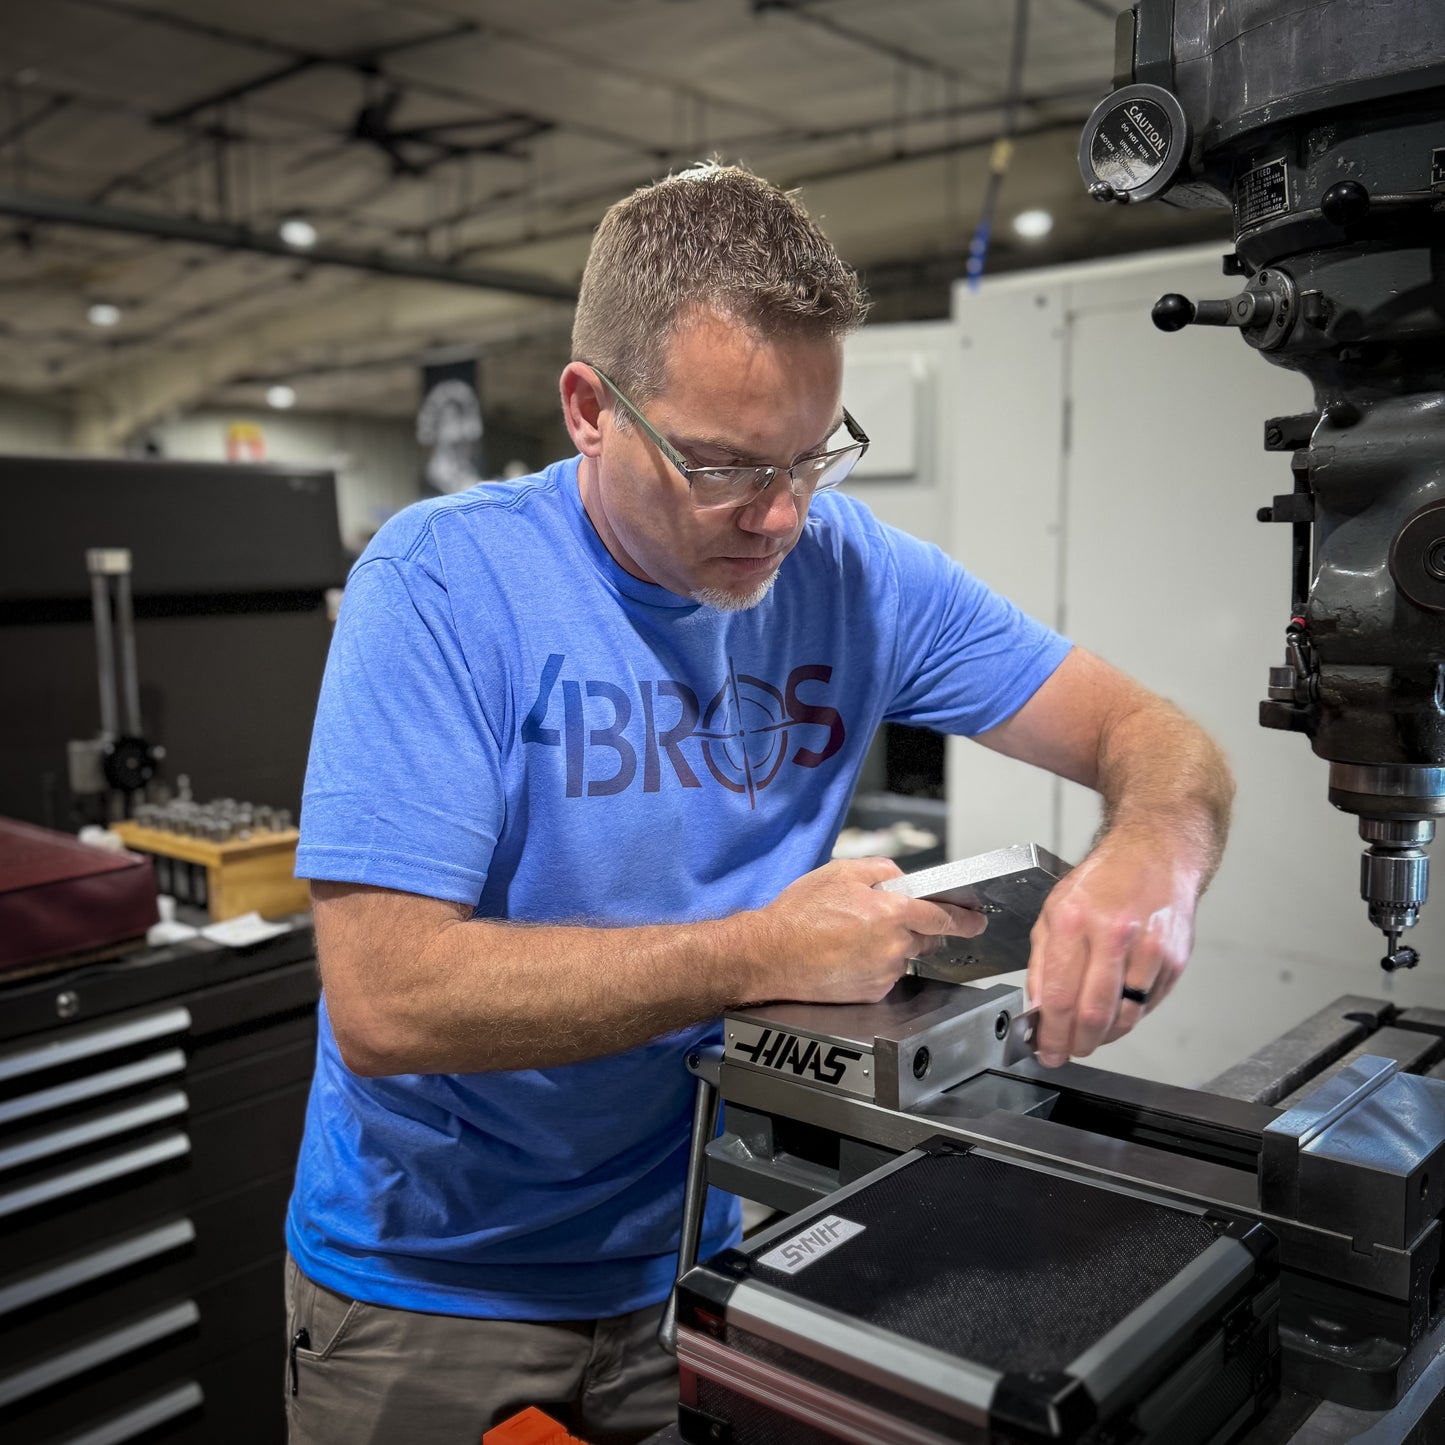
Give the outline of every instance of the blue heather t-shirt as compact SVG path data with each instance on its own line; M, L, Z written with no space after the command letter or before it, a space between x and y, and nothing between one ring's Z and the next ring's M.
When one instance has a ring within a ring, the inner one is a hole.
M467 904L482 918L611 926L691 921L763 906L797 877L827 861L875 729L885 718L973 735L1010 718L1062 661L1069 644L984 587L936 548L882 525L850 497L823 493L766 601L746 612L721 613L629 576L608 553L581 506L575 457L537 475L412 506L384 525L350 575L322 689L305 787L299 876L375 885ZM517 1319L571 1319L621 1314L665 1299L675 1267L693 1087L683 1059L717 1029L708 1021L625 1052L560 1067L447 1076L357 1077L342 1064L322 1001L317 1065L286 1234L302 1271L325 1286L369 1302L429 1312ZM706 1215L703 1254L735 1241L737 1202L714 1191Z

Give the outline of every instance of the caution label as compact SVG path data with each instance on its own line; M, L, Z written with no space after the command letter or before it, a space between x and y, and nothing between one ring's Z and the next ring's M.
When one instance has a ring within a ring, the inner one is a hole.
M1168 114L1159 104L1141 97L1117 107L1102 120L1091 144L1090 161L1095 176L1117 190L1128 191L1138 188L1154 177L1164 164L1172 141L1173 128Z

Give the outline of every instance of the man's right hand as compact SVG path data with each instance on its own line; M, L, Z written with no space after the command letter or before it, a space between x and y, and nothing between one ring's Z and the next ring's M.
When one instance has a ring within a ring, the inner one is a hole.
M841 1003L877 1002L888 993L905 970L907 959L926 954L941 936L972 937L984 931L987 917L976 911L881 890L873 886L902 872L889 858L835 860L801 877L750 919L758 926L762 990L755 1002L775 1000Z

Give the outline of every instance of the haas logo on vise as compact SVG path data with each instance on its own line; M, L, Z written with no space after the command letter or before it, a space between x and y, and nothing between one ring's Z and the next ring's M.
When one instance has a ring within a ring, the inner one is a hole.
M703 775L754 804L758 794L776 779L785 764L815 769L837 754L847 733L839 711L802 695L830 683L833 668L818 663L793 667L781 689L730 664L728 677L705 704L690 685L674 679L638 679L625 688L607 680L564 678L565 654L550 654L543 669L535 699L521 729L522 742L563 750L566 797L616 795L640 783L643 793L661 791L665 775L682 788L703 788ZM561 727L546 724L560 712Z
M743 1055L756 1065L790 1073L801 1078L811 1078L823 1083L836 1085L844 1082L850 1064L862 1060L862 1052L839 1045L824 1047L815 1039L802 1039L791 1033L764 1028L756 1039L734 1038L732 1045L733 1052Z

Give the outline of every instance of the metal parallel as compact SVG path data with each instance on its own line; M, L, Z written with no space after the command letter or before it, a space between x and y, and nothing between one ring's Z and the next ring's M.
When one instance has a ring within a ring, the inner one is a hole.
M969 939L941 937L927 954L909 961L909 973L959 984L1023 969L1028 963L1030 930L1054 884L1069 871L1071 866L1036 844L1019 844L959 860L954 860L889 879L878 885L882 890L956 905L983 913L989 921L985 933Z

